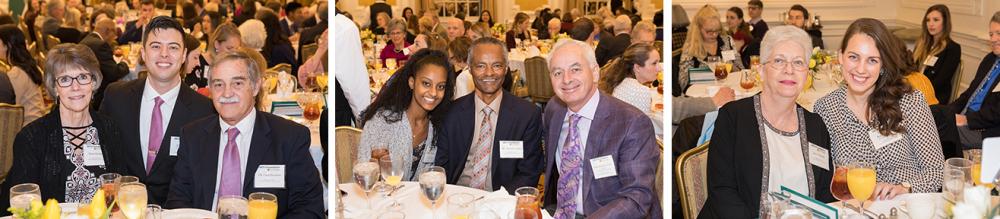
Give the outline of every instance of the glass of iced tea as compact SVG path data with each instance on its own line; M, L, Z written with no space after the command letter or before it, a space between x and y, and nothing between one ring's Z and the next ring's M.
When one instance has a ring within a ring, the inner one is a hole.
M720 82L722 82L722 80L726 79L728 75L727 68L725 63L718 63L714 66L716 66L714 70L715 78Z
M538 203L537 198L539 194L539 190L534 187L522 187L515 190L515 194L517 198L514 217L516 219L538 219L542 218L541 212Z

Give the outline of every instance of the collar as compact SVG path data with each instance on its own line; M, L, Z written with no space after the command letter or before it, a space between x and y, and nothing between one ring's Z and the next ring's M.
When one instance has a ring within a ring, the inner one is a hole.
M166 92L162 94L157 94L155 89L151 85L148 77L145 82L144 89L142 96L142 101L152 100L156 97L160 97L162 99L166 102L171 102L171 100L176 100L178 96L181 83L179 83L172 88Z
M220 118L219 117L219 122L220 128L222 134L226 134L226 130L230 128L235 127L241 132L240 136L241 136L250 132L254 126L255 121L256 119L257 113L256 109L254 109L234 126L230 125Z
M475 107L477 113L487 106L495 113L499 112L500 103L503 98L504 94L502 90L501 89L492 103L486 104L479 96L475 94L475 90L473 92Z
M597 109L600 99L600 95L601 95L599 91L595 91L594 93L584 106L580 110L579 112L573 112L572 109L566 108L571 114L573 113L581 115L581 116L590 120L594 120Z
M102 40L103 41L104 39L102 35L98 32L96 31L91 32L99 37L98 38Z

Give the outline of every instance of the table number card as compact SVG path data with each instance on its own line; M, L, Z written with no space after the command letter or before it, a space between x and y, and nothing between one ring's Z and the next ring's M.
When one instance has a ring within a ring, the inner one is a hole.
M781 186L781 191L788 196L790 202L800 205L812 211L812 218L821 219L835 219L839 218L838 211L837 209L829 205L812 198L808 196L797 192L784 186Z
M995 176L1000 169L1000 137L993 137L984 139L982 147L982 167L980 177L980 182L993 182Z

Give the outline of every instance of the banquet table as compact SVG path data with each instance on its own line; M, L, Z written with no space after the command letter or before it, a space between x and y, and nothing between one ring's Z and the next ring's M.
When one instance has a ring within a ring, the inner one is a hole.
M911 218L901 210L906 210L906 202L907 196L914 195L916 194L903 194L892 199L875 201L869 200L865 202L866 215L872 216L872 214L879 215L883 215L889 217L893 208L897 209L897 214L899 219L906 219ZM941 218L945 218L945 212L944 205L949 201L945 201L942 193L928 193L941 198L940 200L936 200L936 214ZM838 214L842 216L859 214L853 209L844 208L840 201L829 203L827 204L838 210ZM991 206L996 205L1000 202L1000 197L996 196L991 196ZM857 202L853 200L849 200L847 203L857 208Z
M700 83L695 83L690 86L684 94L690 97L712 97L719 87L728 87L734 90L736 95L736 99L740 99L753 96L761 91L760 81L754 88L746 90L740 87L740 76L745 70L731 73L726 79ZM813 112L813 104L819 99L840 87L840 83L832 76L833 72L827 71L821 71L816 74L811 88L806 88L799 96L796 102L807 110Z
M344 218L375 218L384 212L393 211L390 207L393 199L401 205L398 211L404 213L407 219L413 219L450 218L447 199L452 195L462 193L467 193L477 198L484 197L474 203L475 211L491 211L499 218L512 218L512 214L516 201L516 197L509 195L506 189L490 192L462 186L447 184L440 198L432 209L431 203L423 194L418 182L411 182L403 181L398 191L388 197L383 194L371 193L371 207L363 191L356 183L347 183L338 185L340 191L346 192L341 201L344 205ZM550 214L543 209L543 218L551 218Z

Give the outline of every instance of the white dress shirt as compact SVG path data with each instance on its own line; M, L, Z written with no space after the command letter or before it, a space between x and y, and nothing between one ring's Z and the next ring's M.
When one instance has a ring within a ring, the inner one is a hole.
M478 143L480 139L481 125L483 121L484 114L483 109L488 107L493 111L490 115L490 124L492 132L489 139L485 140L490 142L489 154L486 159L492 159L492 152L493 147L492 143L495 137L500 104L503 95L502 90L497 93L495 98L491 103L487 104L479 96L474 94L475 118L473 137L465 166L457 182L458 185L466 186L470 186L473 181L476 151L480 150ZM486 168L490 170L486 174L486 178L484 186L487 188L492 188L492 171L491 162L489 162Z
M214 190L214 195L211 197L218 197L222 171L223 161L225 153L226 144L229 142L227 130L230 128L235 127L240 131L236 138L236 143L238 148L240 160L240 187L242 191L244 183L243 177L245 176L248 157L257 111L253 110L245 117L234 126L229 125L220 118L219 120L220 128L219 154L217 161L217 169ZM216 209L218 198L213 198L213 205L212 209Z
M371 103L371 91L369 88L369 76L362 51L359 32L353 21L341 14L336 14L333 19L333 32L332 39L338 55L334 56L333 60L333 72L336 72L335 78L340 84L356 118L361 118L360 113L368 107Z
M557 168L561 167L561 151L568 135L570 118L572 114L578 114L582 116L577 125L581 148L580 149L581 161L580 168L583 168L585 162L590 162L586 160L585 151L591 125L594 119L599 102L600 96L596 91L587 102L580 110L579 112L573 112L570 108L568 111L563 120L561 131L559 135L558 147L555 153L555 156ZM576 212L579 214L583 214L583 198L582 181L583 173L591 170L582 169L579 177L580 183L575 198L576 204Z
M164 134L169 123L175 105L178 98L180 83L175 86L163 94L158 94L155 89L151 86L149 79L146 79L145 86L142 95L139 116L140 145L142 153L143 164L148 166L148 162L147 154L149 147L149 141L153 110L155 103L155 98L160 97L164 102L160 107L162 118L161 129L164 133L160 133L164 139L169 139L171 136L165 136ZM169 146L161 144L160 147Z
M461 97L465 96L475 91L475 86L470 72L468 67L466 67L457 75L456 80L455 90L454 94L453 99L457 99Z

